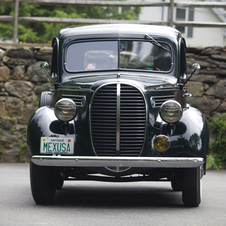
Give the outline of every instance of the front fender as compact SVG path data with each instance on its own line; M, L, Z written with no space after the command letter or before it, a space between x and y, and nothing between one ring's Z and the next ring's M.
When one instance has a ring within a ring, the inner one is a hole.
M182 117L179 121L172 125L168 124L162 120L158 113L156 122L150 124L148 128L146 144L144 149L143 156L147 155L152 157L162 155L166 157L201 157L206 159L206 155L208 150L209 142L209 130L207 121L205 117L198 109L189 106L184 108ZM159 153L154 147L154 141L156 137L161 134L166 135L170 141L170 147L163 153Z
M67 135L64 135L62 124L56 117L54 113L54 108L45 106L38 109L31 117L28 123L27 134L27 144L28 144L31 155L41 154L40 153L40 141L41 137L71 137L75 139L75 129L74 122L73 120L69 122L68 127L69 129Z
M201 157L206 158L207 150L208 152L209 138L209 130L207 121L204 115L197 109L189 106L190 107L185 108L183 112L183 115L180 121L175 124L176 128L174 132L169 138L170 138L171 146L171 152L170 149L167 155L171 156L175 154L176 147L180 147L177 151L177 155L186 156L190 156Z

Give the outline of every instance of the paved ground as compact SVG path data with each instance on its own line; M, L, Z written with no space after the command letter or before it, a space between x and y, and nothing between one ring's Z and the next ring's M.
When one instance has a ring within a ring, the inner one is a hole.
M102 226L115 225L131 226L162 225L204 226L222 226L226 225L226 170L218 171L208 171L203 180L203 200L201 204L198 208L187 208L183 206L180 192L173 192L168 182L144 182L122 183L88 182L82 182L78 181L66 182L62 190L57 192L54 204L50 206L39 206L35 204L31 196L29 180L29 164L0 164L0 225L6 226L19 225L52 225L56 226L73 225L79 226L94 225Z

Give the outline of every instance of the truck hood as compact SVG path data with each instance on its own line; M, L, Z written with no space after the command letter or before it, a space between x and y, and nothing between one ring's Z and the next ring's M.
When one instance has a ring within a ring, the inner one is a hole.
M113 73L105 74L107 73L99 74L101 73L95 74L85 74L78 76L68 76L64 78L61 85L62 87L86 89L91 89L104 83L114 83L121 82L130 83L140 87L140 88L144 89L160 87L171 86L171 87L175 86L177 82L177 78L170 74L151 73L153 74L147 73L142 74L136 73L131 73L119 72L117 73Z

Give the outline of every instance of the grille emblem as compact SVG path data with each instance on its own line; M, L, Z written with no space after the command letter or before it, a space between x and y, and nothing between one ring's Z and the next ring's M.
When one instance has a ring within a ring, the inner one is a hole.
M150 99L152 108L155 108L156 104L155 100L152 96Z

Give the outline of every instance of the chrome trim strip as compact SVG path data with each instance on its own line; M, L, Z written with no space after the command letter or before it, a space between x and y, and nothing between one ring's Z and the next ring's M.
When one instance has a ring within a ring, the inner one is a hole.
M116 118L117 116L116 123L116 154L119 155L120 153L119 154L120 148L120 102L121 84L119 83L117 83L117 111L116 109L117 113Z
M127 167L150 168L191 168L198 167L204 164L205 160L201 157L109 157L87 156L54 156L34 155L31 159L32 162L37 165L42 166L68 167Z
M166 91L167 90L176 91L180 90L179 86L173 85L167 85L169 86L165 85L167 86L160 86L156 87L156 90L162 90Z
M85 88L78 87L74 88L60 87L57 89L60 91L74 91L72 92L80 91L89 92L93 92L93 90Z
M166 99L171 99L174 97L175 99L175 95L173 94L171 95L157 96L152 96L153 98ZM172 97L172 98L171 98L171 97Z
M82 99L82 98L86 96L84 95L79 95L71 94L63 93L62 96L64 96L66 98L71 98L69 97L78 98Z

